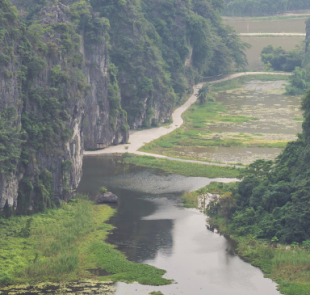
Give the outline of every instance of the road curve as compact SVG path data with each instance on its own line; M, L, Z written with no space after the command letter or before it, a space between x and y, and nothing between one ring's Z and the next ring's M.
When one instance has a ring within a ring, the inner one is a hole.
M198 163L207 165L226 166L234 166L232 165L214 163L191 160L186 160L164 156L163 155L147 153L138 151L143 145L170 133L181 126L183 123L182 115L192 104L196 102L199 89L203 86L203 83L200 83L194 86L194 91L190 98L181 106L174 111L172 115L173 123L169 126L146 129L132 133L130 136L128 144L125 144L113 146L100 150L92 151L84 151L84 156L92 156L113 154L117 153L118 154L129 153L139 155L143 155L152 156L158 158L165 158L171 160L194 163ZM251 75L263 74L272 75L292 75L289 73L261 72L245 72L241 73L236 73L215 81L209 82L211 84L218 83L234 79L242 76Z

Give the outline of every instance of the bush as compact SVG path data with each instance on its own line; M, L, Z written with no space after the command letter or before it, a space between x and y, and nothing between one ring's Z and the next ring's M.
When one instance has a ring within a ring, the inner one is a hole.
M305 93L310 86L310 78L306 70L306 69L301 68L297 66L293 73L293 75L289 77L290 84L286 87L286 93L292 95L296 95Z
M107 188L103 186L99 188L99 192L102 193L106 193L107 192Z

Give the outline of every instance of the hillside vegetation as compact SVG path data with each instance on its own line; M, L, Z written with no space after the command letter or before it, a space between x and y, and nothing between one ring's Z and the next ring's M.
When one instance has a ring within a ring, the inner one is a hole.
M271 0L273 1L265 0L233 0L228 3L224 12L225 15L232 16L263 16L276 14L283 13L288 11L297 10L301 10L310 9L310 4L308 0Z
M222 0L117 0L65 0L60 2L52 0L0 0L0 75L3 82L0 86L1 101L0 109L0 208L14 207L21 214L42 210L51 207L61 199L70 199L81 178L83 150L103 148L112 144L128 142L128 129L154 126L169 121L174 108L182 102L192 90L192 85L200 81L202 76L211 76L244 67L247 63L243 50L247 47L232 28L223 24L221 14L224 5Z
M259 160L250 165L244 172L244 178L240 183L232 185L224 185L213 187L213 191L221 194L219 201L210 203L207 212L211 218L210 222L214 225L219 227L221 231L231 236L239 242L238 252L253 263L263 269L266 274L280 283L280 290L289 295L302 294L309 294L310 288L309 270L310 228L310 187L309 178L310 172L309 168L310 142L310 90L302 101L302 107L304 114L303 132L296 141L290 142L274 162L270 161Z

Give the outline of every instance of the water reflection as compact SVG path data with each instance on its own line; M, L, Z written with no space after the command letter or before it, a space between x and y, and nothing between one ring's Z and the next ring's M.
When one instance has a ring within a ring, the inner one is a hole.
M159 287L117 283L117 294L141 294L145 295L153 291L161 291L164 295L177 294L198 295L202 294L223 295L254 295L263 294L272 295L279 294L276 290L275 284L268 279L264 279L261 271L242 261L239 257L234 255L232 243L221 236L206 229L206 216L196 210L183 208L180 203L180 197L183 191L191 189L197 189L210 183L211 179L179 176L166 174L159 170L154 170L121 163L118 158L98 157L84 158L83 175L79 191L89 193L94 197L99 186L105 185L120 198L116 214L110 222L117 227L109 237L108 241L124 252L130 260L149 264L167 270L165 277L176 280L177 284Z

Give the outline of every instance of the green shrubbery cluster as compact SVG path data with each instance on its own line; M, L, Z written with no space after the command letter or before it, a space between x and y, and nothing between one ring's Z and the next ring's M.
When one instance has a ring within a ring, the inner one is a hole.
M285 71L294 73L289 78L289 85L286 86L286 94L293 95L304 94L310 86L310 53L309 46L310 26L310 18L306 22L306 28L307 36L305 42L303 42L301 46L296 46L296 48L290 51L286 51L281 47L275 48L271 45L267 46L262 50L261 55L261 59L264 64L266 69L268 70Z
M234 63L238 67L243 67L246 63L243 51L245 47L232 29L223 25L220 16L220 12L223 7L221 1L214 1L210 2L205 0L185 1L176 0L162 1L145 1L137 2L133 1L91 0L91 4L95 11L100 12L100 16L109 19L111 26L111 59L119 70L118 75L122 97L122 106L127 111L129 124L133 124L135 120L144 110L146 104L146 118L142 124L146 127L152 124L156 125L155 114L152 110L157 102L161 107L161 112L169 112L190 89L190 86L199 81L203 75L211 75L229 71ZM184 65L190 54L192 48L192 67Z
M53 178L51 172L45 169L40 169L36 157L38 152L51 156L63 154L63 145L71 139L73 133L67 126L70 116L72 105L72 100L76 100L87 94L89 86L80 67L84 64L84 57L79 51L81 44L80 30L84 29L88 45L104 41L93 37L100 31L101 36L109 26L107 19L93 18L90 12L91 7L84 1L75 2L66 13L71 13L73 23L64 23L41 25L39 21L35 21L39 9L53 2L45 1L35 1L34 7L27 7L28 2L23 4L28 13L24 24L20 24L16 8L8 1L1 0L0 21L2 29L0 33L1 42L0 49L0 60L1 68L6 78L12 77L6 67L17 54L19 58L19 69L16 73L19 84L19 90L23 99L24 106L20 125L16 123L18 119L12 109L5 109L0 116L0 129L2 149L0 163L1 173L9 174L15 170L19 159L25 167L30 163L38 167L33 175L25 175L19 186L17 213L25 214L28 210L30 195L34 195L34 203L33 210L40 211L53 206L54 193L52 186ZM42 72L46 70L49 57L53 62L53 66L48 74L49 80L45 81L46 86L34 86L36 79L46 79L40 76ZM69 192L68 181L68 171L63 168L63 185L64 193ZM13 41L18 37L18 43ZM12 214L6 209L8 215ZM61 56L60 60L55 58Z
M287 52L281 47L274 48L272 45L269 45L264 48L261 53L261 60L267 67L277 71L285 71L289 72L293 71L297 67L301 67L305 51L303 47L297 47L297 48Z
M310 146L310 90L303 100L302 104L305 120L303 124L303 133L299 135L299 139L294 142L290 142L274 163L270 161L259 160L250 165L245 171L244 179L233 190L228 202L222 203L212 204L209 210L210 216L223 216L229 223L229 231L233 234L241 236L250 235L260 238L264 238L271 239L275 237L282 243L302 242L310 239L309 207L310 191L308 176L310 172L308 165Z

